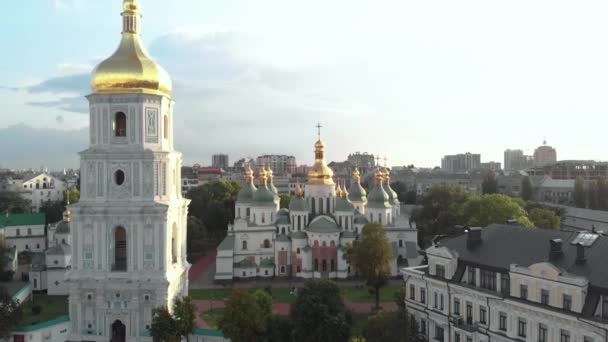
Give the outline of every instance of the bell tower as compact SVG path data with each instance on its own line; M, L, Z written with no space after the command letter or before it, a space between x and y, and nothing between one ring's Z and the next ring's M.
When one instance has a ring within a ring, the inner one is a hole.
M113 55L99 64L92 73L91 83L92 93L87 96L90 106L90 134L89 147L80 153L81 165L81 201L70 206L73 248L72 266L66 277L69 283L69 307L71 326L70 340L119 341L151 341L148 329L152 321L151 312L154 307L163 306L171 307L175 298L187 295L188 285L187 274L190 266L186 259L187 213L189 201L181 196L181 176L182 155L173 149L173 100L171 96L172 84L168 73L149 57L140 40L141 16L139 0L124 0L122 15L123 30L120 44Z

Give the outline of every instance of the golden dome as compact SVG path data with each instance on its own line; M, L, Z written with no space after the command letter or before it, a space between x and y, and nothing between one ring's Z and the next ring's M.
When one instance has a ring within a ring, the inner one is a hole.
M123 25L122 38L118 47L112 56L102 62L94 69L91 79L91 87L94 93L100 94L109 93L142 93L162 95L170 95L172 88L172 82L167 72L149 57L140 40L139 32L141 15L139 11L139 0L123 0Z
M245 183L248 184L252 184L253 182L253 175L254 177L253 171L248 163L245 169Z
M308 172L308 184L321 185L334 185L333 178L333 171L325 164L324 151L324 145L322 141L318 140L315 144L315 162L311 169Z

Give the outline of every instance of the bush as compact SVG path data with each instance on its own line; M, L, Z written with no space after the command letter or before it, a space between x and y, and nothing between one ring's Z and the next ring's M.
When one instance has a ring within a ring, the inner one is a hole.
M38 305L33 305L35 306L32 306L31 310L33 315L39 315L42 311L42 306Z

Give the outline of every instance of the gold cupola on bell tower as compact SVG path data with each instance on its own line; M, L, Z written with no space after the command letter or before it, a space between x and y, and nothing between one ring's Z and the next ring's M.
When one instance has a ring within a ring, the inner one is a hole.
M318 139L315 145L315 161L312 167L308 172L308 184L317 185L334 185L333 176L333 171L326 165L325 158L325 146L321 139L320 132L321 125L319 124L317 125L318 131Z
M123 20L122 38L118 47L114 54L102 62L94 69L91 79L91 87L94 94L111 94L140 93L170 96L172 89L172 82L167 72L148 55L141 42L140 37L141 16L139 0L124 0L122 16Z

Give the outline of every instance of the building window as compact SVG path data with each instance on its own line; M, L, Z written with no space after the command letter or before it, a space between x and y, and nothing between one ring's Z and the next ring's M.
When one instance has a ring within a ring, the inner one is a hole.
M467 301L466 308L466 322L468 325L472 325L473 321L472 306L472 304L468 302Z
M164 122L163 129L164 139L168 139L169 135L169 124L168 117L166 114L164 117Z
M297 273L301 272L301 267L299 266L296 267L296 271Z
M593 338L592 338L588 336L584 336L584 338L583 342L593 342Z
M435 336L434 338L438 341L444 342L444 330L442 327L438 326L436 326L435 329Z
M247 241L242 241L242 250L247 250Z
M496 274L497 273L481 269L483 270L480 270L480 287L493 291L496 291Z
M327 261L328 260L324 259L322 261L322 271L325 272L327 271Z
M335 263L334 259L331 259L330 262L330 271L333 271L331 272L335 271Z
M127 271L127 247L126 232L125 228L119 226L115 229L114 236L114 263L112 269L114 271Z
M608 296L604 296L603 298L602 305L602 318L606 320L608 320Z
M442 310L443 312L444 308L444 297L443 293L441 294L440 295L440 310Z
M421 319L420 324L420 331L424 336L426 333L426 321L425 319Z
M400 248L403 247L403 240L399 240L399 246Z
M455 332L455 342L461 342L461 337L459 332Z
M263 243L263 247L266 248L270 248L271 246L270 241L267 239L265 239Z
M171 249L172 255L172 262L173 264L177 263L178 258L178 254L177 249L178 248L177 243L178 240L177 235L177 227L176 223L173 223L172 230L172 238L171 242L172 250Z
M543 324L539 324L538 337L538 342L547 342L547 327Z
M566 310L570 311L571 309L572 302L572 298L570 295L564 294L563 297L563 309Z
M475 268L469 266L468 269L468 284L475 286L476 282L475 281Z
M466 337L466 342L472 342L472 338L470 337Z
M32 235L32 231L31 228L28 228L27 231L27 235Z
M20 230L18 227L16 230L16 236L20 236L21 234L20 235Z
M521 284L520 285L520 298L523 299L527 299L528 297L528 290L527 285Z
M509 275L506 273L502 273L501 276L501 292L504 294L509 294L510 292L510 282Z
M560 342L570 342L570 335L569 331L565 330L562 329L560 333Z
M433 292L433 306L436 310L438 307L438 296L437 292Z
M504 331L508 330L507 329L507 317L506 313L502 312L500 312L499 315L499 330Z
M480 316L479 320L481 324L486 324L486 308L482 306L480 306L479 312Z
M435 266L436 276L442 279L446 278L445 277L445 267L442 265L437 265Z
M541 304L546 305L550 304L549 303L549 291L545 289L541 289Z
M526 322L525 320L520 318L519 320L518 318L518 336L521 337L526 337Z
M300 254L300 248L297 248L296 253L299 254Z
M454 310L454 315L460 315L460 299L456 298L454 298L454 307L453 312Z
M125 175L123 171L121 170L116 170L114 174L114 181L116 185L120 186L124 183L125 179Z
M319 266L318 259L315 259L314 262L314 271L318 271L319 270Z
M280 271L282 274L285 273L285 266L281 266Z
M123 112L119 112L115 114L114 126L115 134L116 137L125 137L126 135L126 127L127 123L126 116Z
M27 243L25 246L26 251L27 250L29 250L29 246Z
M410 289L409 296L410 300L415 300L415 285L411 284L410 283L409 291Z
M420 302L424 304L425 302L426 304L426 290L424 288L420 288Z

